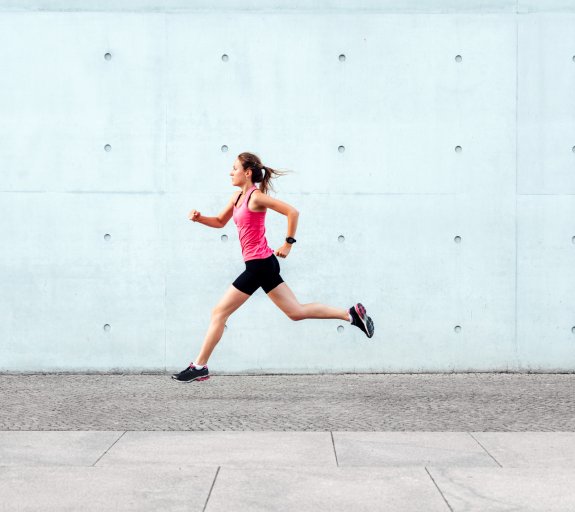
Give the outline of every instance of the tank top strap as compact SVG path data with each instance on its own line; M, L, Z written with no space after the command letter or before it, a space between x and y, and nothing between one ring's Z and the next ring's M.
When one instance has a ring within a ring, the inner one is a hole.
M255 184L249 192L248 192L247 196L242 204L242 207L244 203L245 204L247 208L247 205L253 191L257 189L257 187ZM237 207L237 204L242 194L241 192L238 196L234 205L235 206Z
M246 198L246 207L247 207L249 200L252 194L257 188L258 187L254 185L252 189L248 194Z

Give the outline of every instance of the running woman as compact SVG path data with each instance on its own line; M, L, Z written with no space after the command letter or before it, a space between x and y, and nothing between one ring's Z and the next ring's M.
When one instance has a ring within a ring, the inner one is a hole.
M194 362L172 378L182 382L202 381L209 378L208 359L223 334L226 319L235 311L261 286L270 299L291 319L295 321L311 318L322 319L338 319L350 322L364 332L369 339L374 335L374 324L362 304L358 303L346 310L318 303L300 304L292 291L280 276L280 266L277 257L286 258L294 245L299 213L293 206L271 197L267 193L270 187L273 191L270 181L274 175L278 176L286 173L263 166L258 156L245 152L238 155L230 172L232 185L241 188L241 193L235 192L222 212L216 217L204 217L198 210L191 210L188 219L215 228L223 228L232 217L238 229L242 253L246 268L231 285L211 313L211 321L201 349ZM283 245L275 251L269 247L265 234L265 216L268 208L287 216L287 236Z

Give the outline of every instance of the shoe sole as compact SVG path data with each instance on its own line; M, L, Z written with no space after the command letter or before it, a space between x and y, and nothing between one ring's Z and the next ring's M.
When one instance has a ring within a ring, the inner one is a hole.
M202 381L208 380L210 377L210 375L206 375L208 376L198 376L198 377L187 380L181 380L174 376L172 376L172 379L178 381L176 382L187 383L197 381L199 382Z
M371 318L366 314L366 310L364 306L360 303L359 303L354 306L355 310L363 324L367 332L366 333L367 337L370 338L374 335L374 324Z

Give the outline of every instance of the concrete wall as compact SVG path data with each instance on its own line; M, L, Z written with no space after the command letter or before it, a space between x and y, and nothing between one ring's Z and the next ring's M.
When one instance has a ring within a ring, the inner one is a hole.
M1 0L0 5L0 42L3 52L0 80L0 283L0 371L151 371L183 368L199 351L213 307L244 267L234 221L219 231L187 220L192 207L207 215L218 215L234 191L228 172L240 151L255 151L267 166L296 171L275 181L276 196L300 210L296 245L287 259L280 259L282 276L302 303L321 302L343 308L361 300L375 321L376 335L369 341L358 329L338 320L290 321L260 290L228 320L227 328L209 363L213 370L223 372L390 372L507 370L570 371L575 369L575 10L574 2L505 1L363 2L342 1L284 2L70 2ZM270 210L267 216L267 240L277 249L286 235L286 218Z

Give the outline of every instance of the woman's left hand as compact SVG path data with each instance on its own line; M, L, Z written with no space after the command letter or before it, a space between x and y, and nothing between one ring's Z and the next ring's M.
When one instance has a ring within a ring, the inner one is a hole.
M289 253L291 249L291 244L285 243L284 244L284 245L275 251L275 255L284 258L286 258Z

